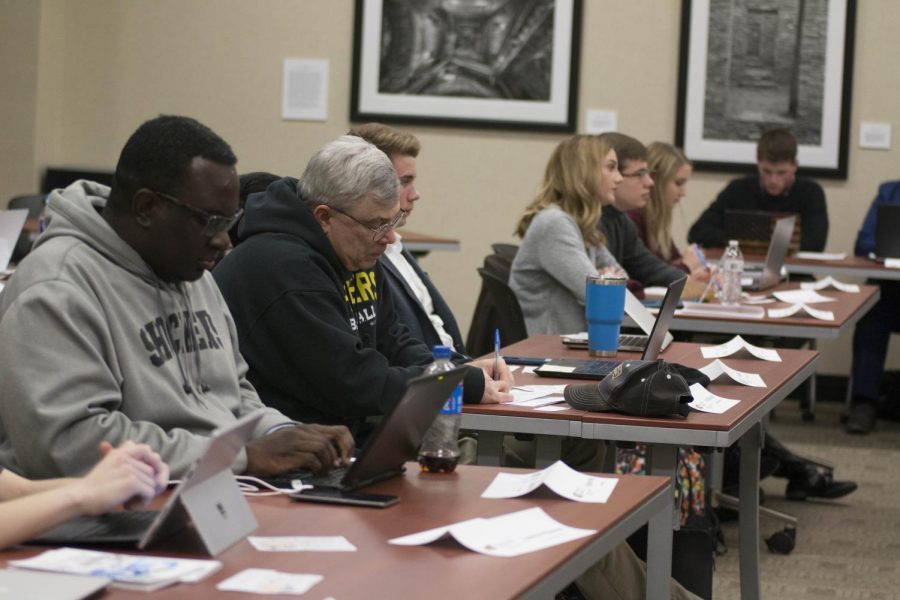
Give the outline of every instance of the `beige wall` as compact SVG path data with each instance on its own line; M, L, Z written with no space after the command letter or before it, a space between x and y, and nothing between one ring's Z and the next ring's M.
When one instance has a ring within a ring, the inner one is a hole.
M337 0L0 0L0 81L4 81L0 105L3 157L0 167L0 199L32 189L46 165L112 169L122 143L140 122L159 113L187 114L199 118L230 142L241 160L238 168L298 175L313 150L348 129L353 1ZM463 247L460 253L434 253L423 261L467 330L479 286L476 270L493 241L513 241L511 234L517 216L536 188L547 156L561 135L413 126L406 128L418 135L425 146L419 162L421 201L410 228L460 238ZM618 110L620 130L645 140L672 140L675 119L680 3L670 0L627 2L585 0L578 127L587 108ZM893 0L860 0L858 12L849 177L846 181L824 181L832 224L828 250L848 250L879 181L900 177L897 151L860 150L856 145L860 120L885 121L900 127L900 79L884 57L900 56L900 6ZM284 57L324 58L330 61L329 118L324 123L280 121L281 68ZM730 177L700 173L694 177L684 208L684 222L676 222L676 239L684 241L686 228ZM846 373L849 343L823 343L823 372Z

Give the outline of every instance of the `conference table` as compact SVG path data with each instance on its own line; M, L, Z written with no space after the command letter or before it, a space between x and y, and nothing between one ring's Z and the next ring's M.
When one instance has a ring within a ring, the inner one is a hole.
M820 277L830 275L838 279L844 277L885 280L900 280L900 269L887 267L881 262L865 257L850 254L844 258L817 259L801 257L794 255L787 257L784 264L784 268L790 275L808 275ZM754 266L761 268L765 261L765 255L750 254L744 255L745 265Z
M647 443L647 470L652 475L662 475L674 479L678 447L683 446L701 446L724 448L739 443L741 450L740 476L739 535L741 597L745 599L759 598L759 516L758 491L760 450L764 432L763 419L786 397L814 372L818 356L817 351L801 349L777 349L782 362L762 361L744 353L722 359L728 366L741 371L759 373L768 386L764 388L744 386L719 378L707 388L718 396L739 400L738 404L722 414L691 412L687 418L645 418L613 413L590 412L569 408L556 412L546 412L526 407L504 404L482 405L464 405L462 428L477 431L479 464L499 464L503 435L511 433L534 434L537 442L537 467L551 462L560 456L562 441L564 437ZM537 335L503 348L501 353L506 356L549 358L588 358L585 350L566 348L558 335ZM706 365L713 359L703 359L700 344L674 342L659 356L664 360L696 368ZM516 385L586 383L571 379L539 377L520 368L514 372ZM668 542L671 546L671 528L677 524L678 510L670 506ZM620 352L616 360L638 359L638 353ZM648 548L648 560L662 548L650 544Z
M284 496L248 498L259 525L253 536L343 536L358 549L354 552L259 552L245 539L215 557L224 567L200 583L175 585L152 593L153 599L260 598L267 596L217 591L216 584L248 568L272 569L283 572L321 575L325 578L302 597L346 600L354 598L427 598L431 600L467 598L550 598L644 524L650 523L652 537L662 522L657 515L671 515L670 481L660 477L621 476L607 504L588 504L566 500L545 489L515 499L484 499L479 496L501 469L476 466L459 466L453 474L423 474L416 463L408 463L406 475L366 487L366 491L398 495L401 502L385 509L294 502ZM538 506L551 517L567 526L598 530L594 535L512 558L493 557L471 551L452 540L441 540L425 546L399 546L386 543L389 539L472 518L497 516ZM185 552L175 539L147 551L151 555L202 558L195 552ZM37 555L43 548L22 546L0 553L0 564ZM647 598L668 598L668 576L661 581L649 580ZM112 600L148 597L147 593L109 588L100 598ZM651 573L670 570L669 563L652 567ZM522 469L502 469L503 472L529 472Z
M431 251L460 251L460 240L426 234L403 229L399 230L404 248L410 251L414 256L419 257L427 255Z

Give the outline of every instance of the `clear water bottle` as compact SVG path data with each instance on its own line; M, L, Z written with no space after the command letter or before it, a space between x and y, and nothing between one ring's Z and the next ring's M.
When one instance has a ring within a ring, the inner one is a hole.
M458 435L460 427L462 404L463 387L461 382L455 388L442 408L440 413L425 435L419 451L418 458L422 471L433 473L451 472L455 470L460 454L458 443ZM450 362L451 350L446 346L433 346L433 352L434 362L427 368L426 374L432 374L449 371L456 367Z
M736 305L740 303L742 290L741 281L744 266L742 253L739 248L737 240L730 240L722 259L722 264L721 293L720 300L723 305Z

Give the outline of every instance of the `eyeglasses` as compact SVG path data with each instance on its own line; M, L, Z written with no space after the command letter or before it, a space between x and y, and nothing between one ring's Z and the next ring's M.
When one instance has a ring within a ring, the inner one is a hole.
M374 227L360 221L348 213L336 207L328 205L329 208L347 217L358 224L373 232L373 242L379 241L385 238L391 231L395 229L401 220L408 212L401 209L392 221L381 224L380 226Z
M654 170L645 169L641 169L633 173L621 173L622 177L629 178L636 178L640 179L647 178L652 178L655 174Z
M203 227L201 233L206 236L212 237L218 234L229 230L241 217L243 213L243 209L239 209L233 216L229 217L222 215L213 214L186 203L173 196L153 190L151 190L154 194L191 213Z

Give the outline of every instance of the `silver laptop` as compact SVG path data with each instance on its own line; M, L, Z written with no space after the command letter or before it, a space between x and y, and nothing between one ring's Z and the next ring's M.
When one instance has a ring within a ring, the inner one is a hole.
M93 546L123 546L144 549L153 543L177 533L185 533L200 542L210 556L215 556L256 529L257 522L235 481L231 468L238 454L245 445L262 415L259 411L243 417L228 427L215 432L206 450L172 493L163 510L114 512L94 517L79 517L66 522L27 542L38 544Z
M4 271L8 265L27 218L28 214L28 209L14 209L8 210L0 211L0 271Z
M81 600L92 596L105 589L110 582L109 578L99 577L30 571L22 569L0 569L0 600Z
M540 376L549 377L601 380L624 361L616 360L568 359L550 359L535 369L534 373ZM643 348L642 360L652 361L657 359L660 352L676 307L688 277L683 277L669 285L664 301L660 309L647 343Z
M404 464L413 457L427 430L433 422L453 390L464 379L465 367L450 371L424 376L410 380L402 398L383 418L356 459L350 466L333 470L323 476L314 476L308 472L298 472L265 480L280 487L289 487L293 479L300 479L303 484L310 484L319 489L331 489L348 492L403 473L405 469ZM292 495L303 495L302 491Z
M774 229L769 246L765 262L762 270L744 269L743 278L750 278L750 284L743 286L753 290L764 290L776 286L781 280L781 270L787 255L796 220L795 216L781 218L777 220Z

